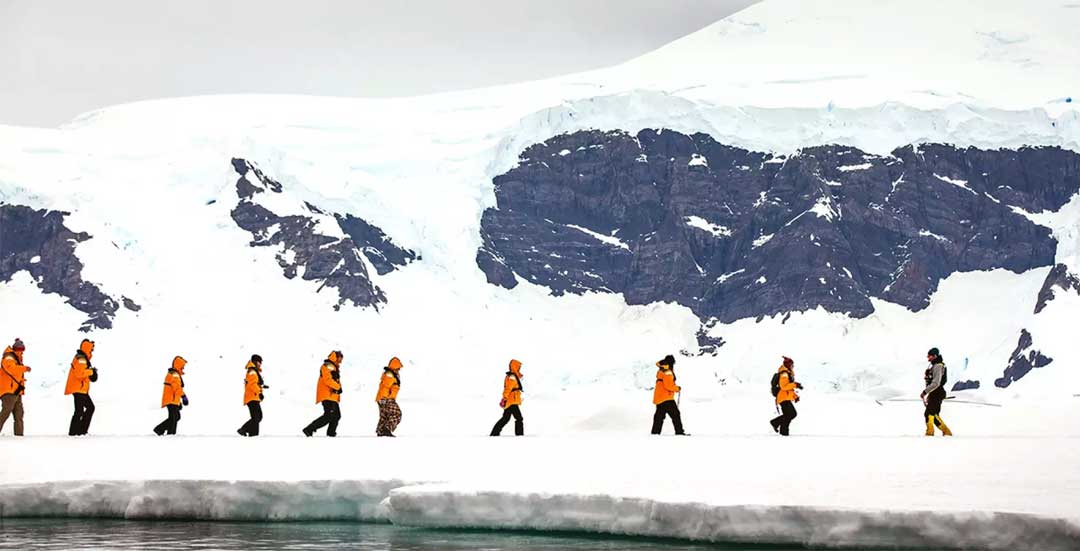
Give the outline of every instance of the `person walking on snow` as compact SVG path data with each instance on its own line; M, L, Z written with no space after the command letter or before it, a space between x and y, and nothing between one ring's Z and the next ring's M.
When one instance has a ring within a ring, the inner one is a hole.
M22 363L26 345L17 337L13 344L6 348L0 361L0 432L10 415L14 415L14 436L24 436L24 411L21 397L25 394L26 379L24 375L32 369Z
M656 363L658 369L654 391L653 403L656 407L654 415L651 433L655 435L661 434L665 416L670 416L673 424L676 435L685 435L678 405L675 399L675 394L681 391L681 387L676 384L676 378L674 371L675 360L672 355L668 355Z
M512 416L515 420L515 436L522 436L524 432L524 425L520 405L522 401L523 387L521 381L522 376L521 371L522 363L516 359L512 359L509 364L509 369L506 373L502 398L500 405L503 409L503 414L501 418L494 426L490 434L492 436L499 436L502 430Z
M402 413L396 401L401 381L399 372L403 365L397 357L393 357L385 368L381 379L376 398L379 409L379 418L376 430L376 435L382 437L394 437L393 433L401 421Z
M65 395L72 395L74 400L74 412L69 427L69 436L87 435L95 409L94 404L89 395L90 384L98 380L98 370L91 365L91 358L96 344L88 339L83 339L71 363L65 389Z
M260 403L264 399L263 390L269 388L264 382L261 372L262 360L260 355L254 354L246 365L246 370L243 403L249 409L250 419L241 426L237 431L241 436L259 436L259 425L263 417Z
M340 366L343 359L343 352L335 350L330 353L321 367L316 392L316 403L320 403L323 408L323 415L315 419L306 427L302 431L305 436L310 437L318 430L325 426L327 427L326 433L327 437L336 437L338 424L341 417L339 404L342 391L342 386L340 382Z
M180 356L176 356L166 374L164 381L164 386L161 403L161 407L166 408L168 413L168 417L154 428L154 433L159 436L166 435L176 435L177 425L181 417L180 410L189 404L184 387L183 374L187 361Z
M952 436L952 432L941 418L940 414L943 402L946 397L946 391L944 387L947 381L947 369L937 347L929 349L927 356L930 366L925 370L924 379L926 386L921 395L925 405L924 417L926 424L925 436L935 436L935 426L941 429L943 436Z
M796 391L803 388L801 384L795 381L794 370L794 363L792 359L784 356L781 366L773 378L772 386L776 405L781 414L770 421L773 430L783 436L788 436L791 422L798 416L794 404L800 400Z

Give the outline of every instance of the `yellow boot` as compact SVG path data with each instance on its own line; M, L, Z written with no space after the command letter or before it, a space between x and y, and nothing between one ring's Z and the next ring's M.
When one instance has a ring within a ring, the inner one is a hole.
M941 416L937 416L936 418L938 426L941 430L944 436L952 436L953 434L951 431L940 417Z
M927 420L925 436L935 436L935 431L934 427L935 425L934 416L929 416Z

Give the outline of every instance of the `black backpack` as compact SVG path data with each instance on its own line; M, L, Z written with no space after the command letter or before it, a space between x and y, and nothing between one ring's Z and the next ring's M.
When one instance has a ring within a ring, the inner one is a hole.
M777 397L780 391L780 377L783 372L778 371L778 372L774 374L771 380L771 390L773 398ZM794 376L792 372L787 372L789 378L789 382L794 383Z

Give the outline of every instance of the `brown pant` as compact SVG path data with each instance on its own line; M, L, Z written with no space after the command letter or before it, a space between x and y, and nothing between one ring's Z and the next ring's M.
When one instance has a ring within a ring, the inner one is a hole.
M14 432L15 436L23 436L24 432L22 396L14 394L7 394L0 397L0 403L3 407L0 407L0 431L2 431L4 425L10 415L14 412Z

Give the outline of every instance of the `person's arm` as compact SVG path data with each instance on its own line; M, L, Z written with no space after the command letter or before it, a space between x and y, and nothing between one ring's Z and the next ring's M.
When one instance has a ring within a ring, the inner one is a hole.
M324 366L322 369L321 382L326 385L330 388L334 390L341 390L341 386L339 382L333 379L332 374L332 370Z
M923 392L923 396L925 396L940 388L944 370L943 364L934 364L932 367L932 378L930 383Z
M258 376L253 372L249 371L246 377L246 382L247 390L253 394L257 395L262 391L258 383Z
M85 359L80 358L76 360L77 364L76 378L82 380L88 380L93 373L93 370L89 368Z
M797 383L792 382L789 374L785 373L780 375L779 384L781 390L788 391L794 391L798 387Z
M662 383L665 389L671 392L681 392L681 387L675 384L674 374L669 373L665 373L662 377Z

